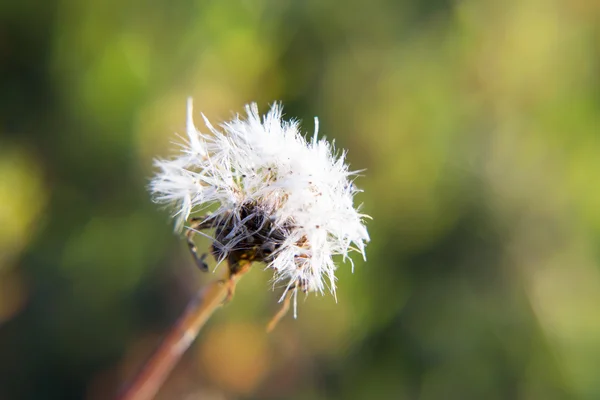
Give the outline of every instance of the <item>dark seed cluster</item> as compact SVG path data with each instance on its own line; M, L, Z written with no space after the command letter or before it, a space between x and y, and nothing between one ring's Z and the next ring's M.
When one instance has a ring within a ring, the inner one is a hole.
M290 225L276 227L271 216L262 208L254 203L246 203L239 208L237 212L233 212L223 217L215 227L215 240L213 244L213 254L216 259L228 259L232 269L241 260L255 261L269 263L273 260L274 254L281 247L291 228Z

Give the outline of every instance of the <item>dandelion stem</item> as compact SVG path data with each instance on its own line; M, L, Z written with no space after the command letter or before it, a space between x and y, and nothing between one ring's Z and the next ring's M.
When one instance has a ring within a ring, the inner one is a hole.
M230 274L229 278L213 282L201 290L189 303L181 318L177 321L155 352L145 364L135 378L124 390L117 399L122 400L148 400L154 397L175 365L197 336L200 330L215 311L230 299L233 294L237 281L249 270L250 262L241 268L237 267L235 274Z

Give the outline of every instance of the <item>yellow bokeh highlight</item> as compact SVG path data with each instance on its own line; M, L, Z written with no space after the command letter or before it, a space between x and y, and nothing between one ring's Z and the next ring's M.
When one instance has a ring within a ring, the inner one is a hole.
M202 340L197 349L199 359L203 367L203 372L212 382L229 391L239 394L247 394L256 389L269 370L271 360L267 337L262 326L250 323L226 323L215 326L203 336Z
M3 204L0 208L0 269L10 264L27 245L34 235L42 226L44 220L40 218L46 204L47 196L43 180L42 173L33 156L24 150L6 143L0 143L0 204Z

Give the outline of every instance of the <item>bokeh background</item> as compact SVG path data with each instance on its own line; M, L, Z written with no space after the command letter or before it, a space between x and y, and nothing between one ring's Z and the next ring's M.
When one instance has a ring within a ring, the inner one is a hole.
M287 115L302 119L306 132L313 132L313 116L320 116L321 132L348 151L352 169L367 169L356 183L365 190L357 199L372 217L367 262L340 266L338 298L311 296L301 302L297 321L288 316L272 335L263 331L281 293L270 291L270 273L258 265L242 282L233 302L218 312L176 368L157 398L171 399L600 399L600 3L592 0L374 0L370 1L288 0L118 0L0 1L0 399L112 399L120 386L136 372L197 290L224 271L204 275L194 267L184 242L173 233L169 213L152 203L146 190L154 157L170 155L175 132L184 133L186 97L194 96L196 109L215 121L229 118L249 101L257 101L263 111L275 100L283 101Z

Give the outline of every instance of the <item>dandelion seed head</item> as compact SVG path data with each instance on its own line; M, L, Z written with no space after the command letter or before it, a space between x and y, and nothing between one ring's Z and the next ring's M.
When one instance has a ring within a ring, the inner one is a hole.
M208 132L203 133L196 128L193 118L192 100L188 99L186 137L178 155L172 159L155 161L158 172L151 182L150 189L156 202L173 206L176 230L181 231L189 217L210 207L216 208L209 218L214 221L214 254L225 260L231 253L253 249L256 260L265 262L268 268L274 271L273 283L290 289L298 287L306 292L324 292L327 287L335 295L335 264L332 257L340 254L347 261L350 250L356 250L365 257L365 245L370 239L363 220L367 217L354 206L353 196L359 191L353 183L356 173L349 170L345 151L338 151L326 139L318 137L318 121L315 117L315 132L308 141L301 133L298 121L282 119L282 106L276 102L262 118L255 103L245 106L246 116L237 116L215 128L202 114Z

